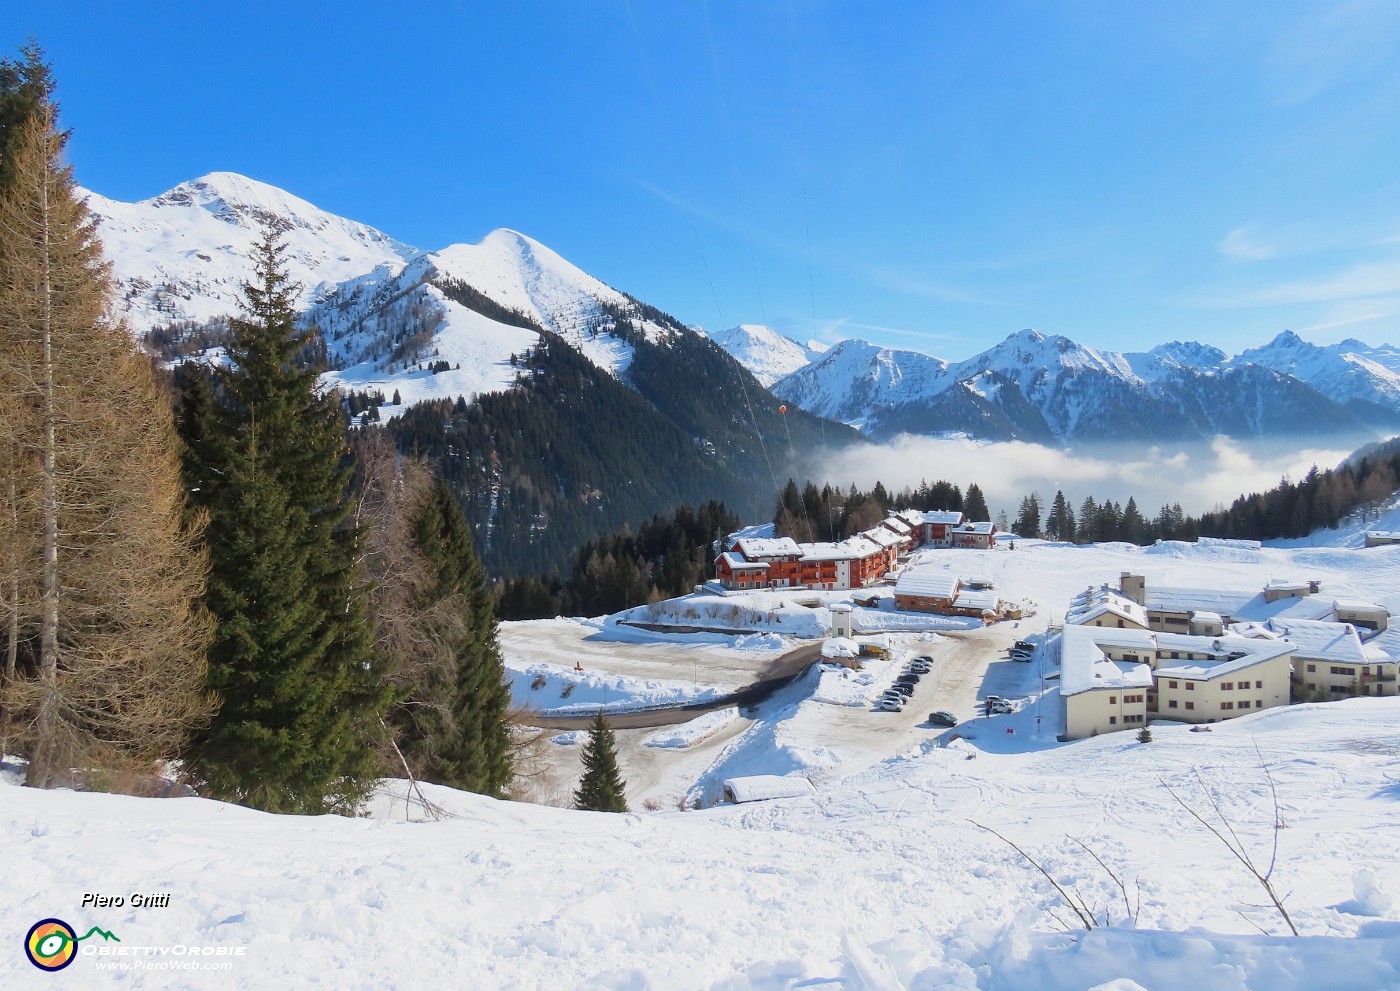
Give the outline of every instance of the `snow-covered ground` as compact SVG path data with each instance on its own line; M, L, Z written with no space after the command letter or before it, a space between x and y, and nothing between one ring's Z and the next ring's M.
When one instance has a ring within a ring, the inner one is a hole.
M1400 824L1400 699L1358 699L1269 710L1199 732L1156 722L1149 744L1126 732L1066 744L1054 741L1057 695L1040 693L1042 667L1005 658L1011 639L1036 639L1074 593L1132 570L1156 583L1258 588L1265 580L1304 577L1400 605L1400 547L1193 545L1067 547L1018 539L1016 551L945 551L923 563L993 580L1004 597L1034 605L1035 617L986 629L889 634L897 657L856 670L820 665L754 710L713 713L674 728L619 731L619 760L635 814L607 815L491 800L427 785L426 796L451 816L435 822L393 781L364 819L277 817L199 799L155 800L18 789L16 773L0 774L0 848L6 852L2 913L16 942L41 918L110 930L121 943L86 940L65 976L40 974L19 951L0 955L0 988L158 988L421 987L694 989L985 989L989 991L1291 991L1400 989ZM559 696L566 677L591 705L603 691L646 701L741 685L798 642L769 633L664 635L600 619L507 624L500 634L519 694ZM813 797L711 808L725 776L798 773L818 785ZM1301 935L1293 937L1259 885L1171 793L1216 825L1228 822L1249 855L1264 864L1279 843L1274 883ZM914 653L935 659L906 713L874 712L868 704ZM558 782L576 783L581 731L544 741ZM1009 845L1023 849L1102 926L1086 933L1048 879ZM974 700L992 693L1014 699L1015 714L981 718ZM926 710L948 708L964 722L954 730L927 725ZM131 892L170 894L168 908L134 908ZM84 892L126 897L123 906L82 906ZM225 963L224 971L149 968ZM519 682L542 672L545 689Z
M686 813L604 815L493 801L429 786L428 797L453 815L442 821L406 821L404 802L384 798L371 819L272 816L198 799L151 800L3 787L0 830L7 851L3 909L14 952L0 954L0 987L262 988L819 988L1176 991L1400 988L1400 918L1390 897L1400 889L1400 829L1395 826L1400 700L1358 700L1260 713L1200 734L1163 727L1149 745L1118 734L1041 752L1001 755L928 742L808 798ZM1252 856L1267 860L1274 835L1280 843L1275 881L1302 936L1291 938L1249 874L1170 796L1168 785L1205 815L1212 795ZM61 978L37 972L15 944L32 923L48 917L112 931L121 943L88 942ZM1079 932L1045 877L979 823L1018 845L1111 926ZM169 893L165 909L81 907L84 894ZM101 969L114 963L146 968L224 962L229 971ZM1276 833L1267 767L1277 791L1282 829ZM225 948L224 958L195 956L185 947ZM1124 897L1096 856L1124 882Z

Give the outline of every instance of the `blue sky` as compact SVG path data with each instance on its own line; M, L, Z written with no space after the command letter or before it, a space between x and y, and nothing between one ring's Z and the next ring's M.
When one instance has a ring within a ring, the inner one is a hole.
M1169 4L619 0L564 2L139 4L7 0L0 43L11 51L33 34L53 61L79 182L115 199L142 199L209 171L239 171L427 249L472 240L501 225L529 233L601 279L707 329L763 321L798 339L858 337L960 360L1026 326L1095 346L1130 351L1173 339L1199 339L1236 352L1290 328L1319 343L1355 336L1374 344L1400 337L1400 3L1203 2Z

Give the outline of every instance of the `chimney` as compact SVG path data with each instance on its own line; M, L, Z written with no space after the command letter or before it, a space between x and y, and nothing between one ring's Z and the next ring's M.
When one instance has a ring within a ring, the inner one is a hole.
M1135 575L1129 572L1122 572L1120 576L1120 592L1124 595L1140 605L1145 605L1145 578L1140 575Z

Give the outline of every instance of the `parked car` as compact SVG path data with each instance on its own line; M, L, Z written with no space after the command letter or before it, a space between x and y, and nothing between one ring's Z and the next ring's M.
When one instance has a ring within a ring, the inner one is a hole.
M899 683L917 684L921 678L921 674L910 672L899 675L895 682Z
M907 697L913 696L913 686L901 684L897 684L893 686L893 690Z
M1027 663L1032 662L1033 656L1030 652L1015 650L1010 651L1010 657L1013 661Z
M901 712L903 709L903 704L893 699L882 699L876 705L876 709L880 711L888 711Z
M943 711L935 711L929 713L928 722L933 725L952 727L957 726L959 722L957 718L949 712Z
M914 658L914 662L923 662L931 665L933 662L933 657L926 655L921 655Z
M1024 640L1017 640L1013 645L1013 649L1029 651L1033 651L1035 645L1028 641Z
M910 663L908 670L912 672L920 674L929 673L932 669L930 665L925 662L916 661Z
M883 692L880 697L881 699L890 698L898 700L904 700L907 696L895 689L891 688Z
M986 710L989 715L994 714L1009 714L1016 711L1014 706L1008 701L999 699L994 702L990 701L986 703Z

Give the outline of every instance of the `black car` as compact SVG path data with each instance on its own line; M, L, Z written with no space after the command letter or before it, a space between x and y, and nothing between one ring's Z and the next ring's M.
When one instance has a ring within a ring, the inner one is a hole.
M896 691L908 697L912 696L913 692L913 686L898 683L891 687Z
M1033 651L1034 649L1034 644L1025 640L1018 640L1013 644L1013 648L1018 650Z
M916 674L905 674L896 679L896 684L906 684L913 685L919 683L920 677Z
M957 726L959 721L955 716L948 712L944 711L935 711L929 713L928 722L933 725L952 727Z

